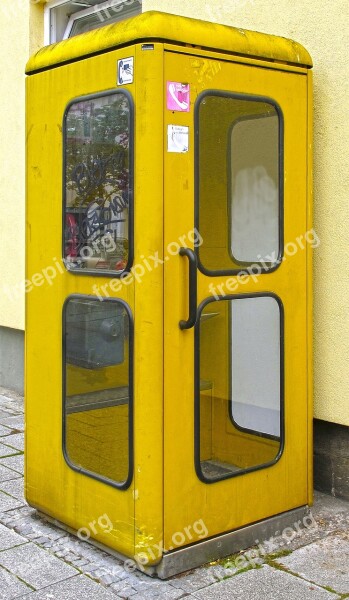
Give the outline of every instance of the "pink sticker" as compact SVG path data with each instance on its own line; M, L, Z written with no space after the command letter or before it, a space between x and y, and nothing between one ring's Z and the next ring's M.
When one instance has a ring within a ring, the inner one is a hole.
M190 85L176 82L167 82L167 107L169 110L183 112L190 112Z

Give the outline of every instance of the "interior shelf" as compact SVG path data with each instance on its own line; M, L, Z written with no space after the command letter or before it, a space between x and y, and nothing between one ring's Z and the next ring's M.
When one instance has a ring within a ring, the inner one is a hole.
M220 313L216 312L211 312L213 313L207 313L201 314L200 319L200 321L206 321L217 316L219 316Z
M200 391L208 390L212 389L212 381L200 380Z
M127 404L129 403L129 391L127 386L121 386L123 387L112 388L104 390L90 392L82 394L67 396L66 401L66 413L68 414L93 410Z

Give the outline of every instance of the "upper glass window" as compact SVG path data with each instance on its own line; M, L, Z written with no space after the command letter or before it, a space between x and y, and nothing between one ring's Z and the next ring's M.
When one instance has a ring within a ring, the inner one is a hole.
M275 268L280 261L282 253L282 195L283 168L282 161L283 137L282 116L278 107L273 101L262 98L232 95L227 93L211 92L203 94L197 108L197 210L196 217L198 229L204 241L199 250L199 262L201 270L209 274L236 273L256 263L265 271Z
M86 97L70 104L65 114L64 125L65 199L64 224L64 255L66 267L76 272L120 273L128 268L132 262L130 239L132 235L132 190L133 168L130 148L132 137L132 109L129 95L124 92L115 92L93 97Z
M103 26L112 23L126 19L136 15L142 12L142 0L50 0L45 8L45 44L50 44Z

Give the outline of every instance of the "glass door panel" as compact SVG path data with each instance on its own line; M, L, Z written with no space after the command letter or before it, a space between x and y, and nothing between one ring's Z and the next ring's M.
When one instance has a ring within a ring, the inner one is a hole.
M196 128L197 190L196 223L204 242L199 251L199 266L203 273L210 275L233 273L256 263L263 270L276 269L282 254L283 146L283 123L281 111L276 103L269 99L210 91L199 96L196 108Z
M270 465L281 456L283 441L283 312L281 302L272 295L258 295L231 298L203 303L196 329L196 350L198 354L196 380L196 467L198 476L205 481L215 481Z

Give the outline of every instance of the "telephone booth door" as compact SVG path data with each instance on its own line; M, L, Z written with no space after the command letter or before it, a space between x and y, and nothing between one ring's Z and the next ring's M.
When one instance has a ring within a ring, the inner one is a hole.
M190 112L165 112L165 130L175 125L189 129L188 152L167 152L165 156L165 256L182 234L195 229L193 252L182 250L178 258L165 262L165 330L164 357L165 405L164 409L165 469L165 547L173 547L173 533L184 531L202 517L209 537L233 530L308 503L312 497L309 470L308 338L308 274L309 249L305 240L307 229L307 104L298 100L307 97L308 78L299 70L266 69L264 65L246 65L213 58L199 51L195 57L188 51L178 55L169 48L165 55L165 76L167 81L189 82L192 108ZM192 531L191 543L201 538Z

